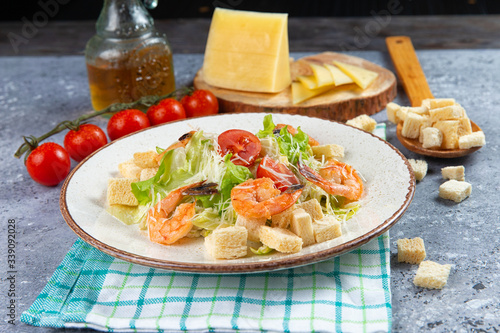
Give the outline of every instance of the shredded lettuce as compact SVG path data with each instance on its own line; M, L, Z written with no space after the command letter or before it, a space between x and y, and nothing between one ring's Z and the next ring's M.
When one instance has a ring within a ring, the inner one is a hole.
M250 247L250 249L254 254L259 255L263 255L268 254L274 250L274 249L271 248L265 245L262 245L257 249Z

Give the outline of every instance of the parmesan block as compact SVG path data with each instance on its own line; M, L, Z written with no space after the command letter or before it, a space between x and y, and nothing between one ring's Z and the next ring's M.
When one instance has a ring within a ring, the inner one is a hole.
M378 73L368 70L364 68L345 63L340 62L335 60L334 63L337 67L354 81L357 85L363 89L365 89L372 83L373 83L378 76Z
M401 239L397 240L398 256L398 262L403 262L413 264L418 264L424 260L426 256L426 253L423 238L418 237L411 239Z
M458 145L460 149L468 149L474 147L480 147L484 145L485 145L485 137L484 132L480 131L476 131L478 132L473 132L472 134L461 136L458 141Z
M464 166L450 166L441 169L442 177L449 180L453 179L459 181L464 181L465 179L465 170Z
M419 138L420 134L420 128L424 122L424 117L422 117L422 116L412 112L408 112L404 121L401 133L402 136L408 138L415 139Z
M287 14L266 13L225 9L218 7L214 12L208 36L203 65L203 78L208 84L218 87L246 91L271 93L280 92L289 86L291 82L287 25Z
M314 74L315 79L317 84L315 88L317 88L325 86L331 86L335 85L333 77L329 70L325 67L320 65L312 64L311 62L310 66Z
M420 263L420 264L413 282L417 286L432 289L442 289L446 284L450 273L451 267L449 264L443 265L430 261L424 261Z
M335 86L338 86L346 84L353 83L354 81L348 76L338 68L329 64L324 64L324 65L330 72L333 78L333 79Z
M458 203L470 196L472 187L471 184L464 181L458 181L453 179L445 182L439 188L439 197L457 202Z
M205 247L208 253L215 259L233 259L243 257L247 255L247 229L241 226L232 226L228 227L215 229L212 233L205 238Z
M420 160L410 159L408 160L413 170L415 177L417 181L420 181L425 177L427 173L428 165L426 161L424 160Z
M398 104L391 102L386 105L387 115L389 121L395 124L399 123L399 119L397 116L397 111L401 108Z
M443 135L443 139L441 147L447 149L454 149L458 147L458 143L459 139L458 134L458 130L460 122L457 120L442 120L444 121L439 121L433 124L433 127L437 128L441 131Z

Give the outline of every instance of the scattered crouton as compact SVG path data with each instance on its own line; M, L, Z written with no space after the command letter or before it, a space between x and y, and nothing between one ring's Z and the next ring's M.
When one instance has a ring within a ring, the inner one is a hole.
M119 204L129 206L137 206L139 203L137 199L132 192L131 188L131 184L139 180L135 178L112 178L108 180L107 197L108 204L111 205Z
M344 156L344 147L339 145L333 144L328 144L326 145L320 145L311 147L315 158L320 160L324 157L325 159L338 158L343 158Z
M471 184L464 181L458 181L453 179L445 182L439 188L439 196L444 199L452 200L458 203L470 196L472 187Z
M417 286L432 289L442 289L446 285L451 269L451 265L447 264L443 265L430 261L422 261L419 266L415 277L413 283Z
M397 240L398 256L398 262L404 262L412 264L418 264L424 260L426 256L426 253L423 239L419 237L415 237L417 238L409 239L406 238Z
M363 114L347 121L346 124L351 126L356 127L368 132L372 132L375 130L377 122L366 114Z
M316 220L313 224L314 235L316 243L320 243L342 236L341 226L340 222L333 216L329 215L324 217L324 218L320 220Z
M286 229L280 228L274 228L267 226L261 226L259 232L260 240L263 244L280 252L285 253L295 253L300 252L302 248L303 240L292 232Z
M420 181L426 176L427 172L428 166L426 161L422 160L408 159L410 160L408 160L413 170L415 177L417 181Z
M140 178L141 171L142 169L138 166L135 163L133 159L131 159L118 165L118 169L121 175L126 178Z
M212 233L205 238L205 246L209 254L216 259L233 259L243 257L247 255L247 238L248 234L246 228L241 226L232 226L228 227L215 229Z
M157 159L158 155L155 151L148 151L146 152L140 152L134 153L133 158L134 156L134 163L141 168L148 168L157 167L158 163Z
M449 180L453 179L459 181L464 181L465 179L465 170L464 166L450 166L441 169L442 177Z
M315 243L315 240L311 217L303 208L299 208L294 210L292 214L292 219L290 223L290 231L291 231L302 239L303 243L302 246L307 246Z
M235 223L236 226L242 226L246 228L248 233L248 240L256 242L260 241L259 235L259 231L260 227L266 224L267 219L265 218L257 218L253 219L249 218L246 218L240 215L239 214Z
M485 137L484 132L480 131L478 131L471 134L460 137L458 141L458 147L461 149L468 149L474 147L480 147L485 145Z

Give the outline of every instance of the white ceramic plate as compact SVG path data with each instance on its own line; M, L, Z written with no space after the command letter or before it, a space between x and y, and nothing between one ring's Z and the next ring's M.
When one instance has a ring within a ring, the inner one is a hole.
M321 261L355 249L388 230L402 215L414 196L415 180L408 162L398 150L385 141L371 134L340 123L303 116L284 114L273 114L273 122L299 126L322 144L333 143L344 146L346 152L344 160L360 172L365 181L365 195L361 202L361 207L357 214L342 226L343 236L333 240L305 247L300 253L292 254L273 253L265 256L258 256L251 253L246 257L234 260L214 260L206 253L202 239L183 239L176 244L168 246L152 243L136 225L129 226L122 223L106 212L106 194L108 178L118 177L118 164L132 158L133 153L167 146L192 129L200 129L207 132L220 133L228 129L237 128L255 132L262 128L264 113L227 114L186 120L147 129L112 142L90 156L76 167L68 177L62 188L60 202L63 217L76 234L89 244L104 252L121 259L147 266L172 270L206 273L231 273L268 271L298 266Z

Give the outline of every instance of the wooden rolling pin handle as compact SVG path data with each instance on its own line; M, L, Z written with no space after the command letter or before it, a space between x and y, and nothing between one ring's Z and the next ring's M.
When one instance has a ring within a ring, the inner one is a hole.
M386 38L386 44L395 67L397 74L410 101L412 106L421 106L422 100L429 98L434 98L430 89L410 38L406 36L394 36Z

